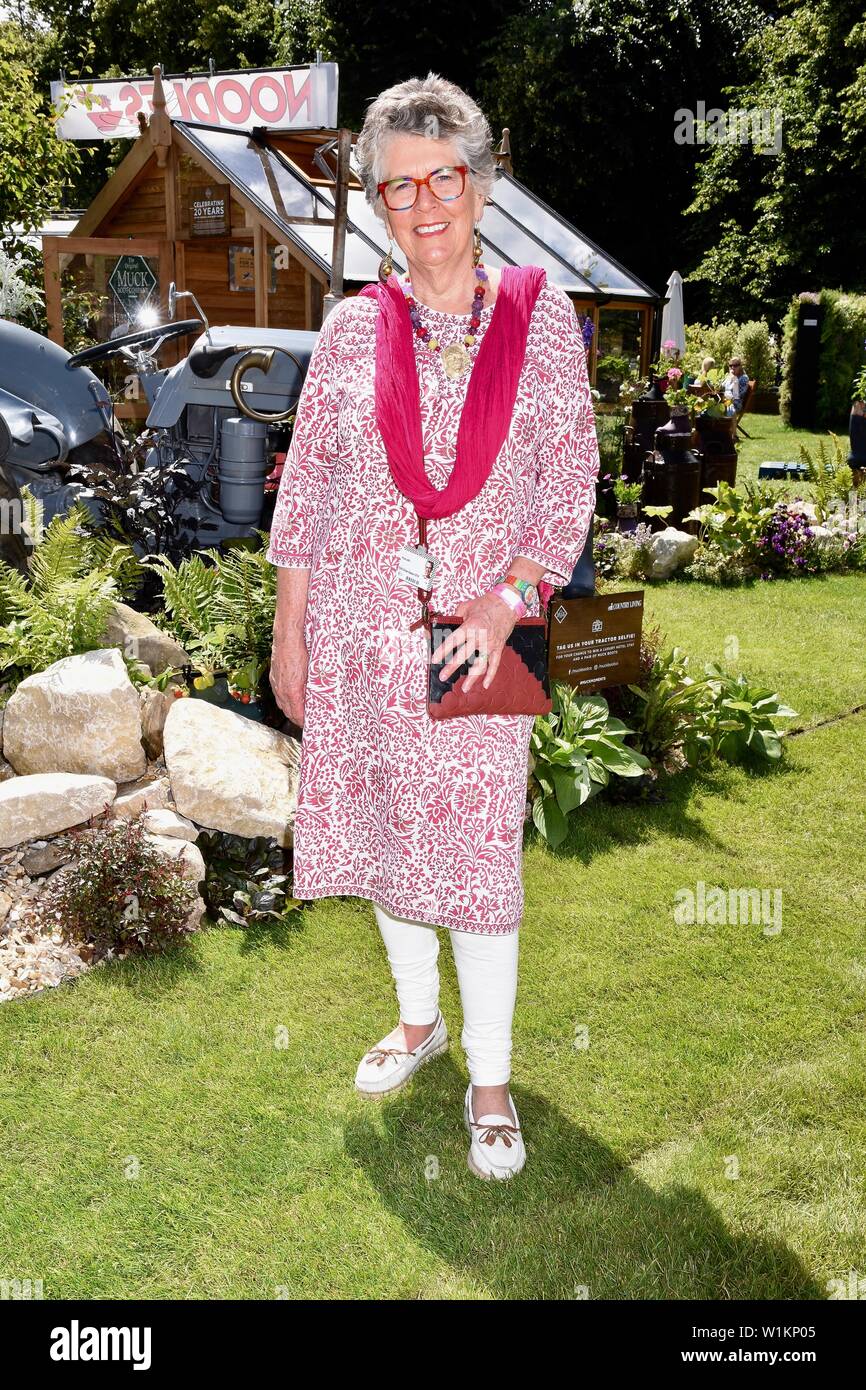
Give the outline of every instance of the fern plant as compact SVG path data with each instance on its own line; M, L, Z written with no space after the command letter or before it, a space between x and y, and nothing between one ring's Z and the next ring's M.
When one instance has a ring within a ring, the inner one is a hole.
M807 470L808 481L813 485L815 507L819 522L824 522L838 500L846 501L853 486L853 473L847 462L846 451L837 435L829 431L832 442L832 456L828 455L825 440L819 440L816 455L804 445L800 445L800 457Z
M276 605L276 569L265 559L267 533L258 531L260 547L253 549L243 544L231 545L224 553L204 550L175 564L166 556L154 556L142 562L159 573L163 585L164 623L196 661L202 674L194 682L199 689L212 684L216 674L226 674L232 690L256 695L269 662Z
M7 678L10 688L31 673L43 670L62 657L104 647L103 634L114 602L134 592L141 575L140 563L131 548L92 531L93 519L83 503L75 503L66 514L56 517L44 528L42 503L27 489L21 489L25 512L24 529L32 544L26 576L0 559L0 670Z

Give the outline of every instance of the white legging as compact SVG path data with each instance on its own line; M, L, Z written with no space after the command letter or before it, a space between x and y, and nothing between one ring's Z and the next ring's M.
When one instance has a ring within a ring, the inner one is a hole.
M510 1080L512 1040L511 1030L517 991L518 931L500 934L485 934L449 928L465 1020L460 1040L466 1053L472 1083L477 1086L497 1086ZM439 948L438 927L413 919L400 918L374 903L374 910L396 986L401 1022L412 1025L430 1024L436 1020L439 996L438 952Z

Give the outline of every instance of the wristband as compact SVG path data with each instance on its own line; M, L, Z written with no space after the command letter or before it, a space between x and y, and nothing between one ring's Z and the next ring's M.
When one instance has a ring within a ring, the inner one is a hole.
M511 573L509 573L503 576L499 576L496 582L500 582L509 584L519 592L522 599L528 605L532 599L536 592L536 586L530 581L522 579Z
M527 611L527 606L520 595L509 585L502 583L497 583L490 591L504 600L517 615L518 619L526 615Z

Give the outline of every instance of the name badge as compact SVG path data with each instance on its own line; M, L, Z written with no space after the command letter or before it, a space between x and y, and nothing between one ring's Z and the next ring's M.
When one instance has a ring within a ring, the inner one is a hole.
M398 579L414 588L421 588L428 592L432 590L436 568L438 563L423 546L411 546L407 544L400 549L398 560Z

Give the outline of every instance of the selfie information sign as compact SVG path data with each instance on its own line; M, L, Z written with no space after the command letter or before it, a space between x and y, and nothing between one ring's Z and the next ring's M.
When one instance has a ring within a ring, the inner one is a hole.
M582 694L594 693L609 687L637 681L639 675L644 599L644 591L631 591L568 599L552 596L549 629L549 679L563 681Z

